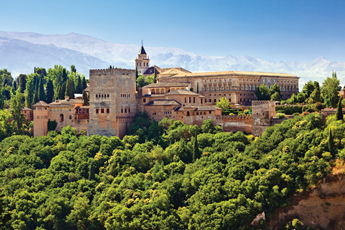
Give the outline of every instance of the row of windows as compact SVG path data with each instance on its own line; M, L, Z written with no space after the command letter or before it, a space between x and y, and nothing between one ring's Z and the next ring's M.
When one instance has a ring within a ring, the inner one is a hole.
M130 94L120 94L120 97L130 97Z
M100 111L100 113L105 113L106 110L106 113L109 113L110 109L109 111L109 108L103 109L105 108L100 108L102 109L96 109L96 113L97 115Z
M121 108L121 113L130 113L130 108Z
M192 97L189 97L189 101L188 99L189 103L192 103ZM196 100L194 96L193 98L193 102L194 104ZM187 103L187 97L185 97L185 103Z
M164 114L172 114L172 111L164 111Z
M105 98L109 97L109 94L96 94L96 98Z
M144 61L143 66L144 66L148 67L148 63L145 63ZM137 66L141 66L141 62L139 62Z

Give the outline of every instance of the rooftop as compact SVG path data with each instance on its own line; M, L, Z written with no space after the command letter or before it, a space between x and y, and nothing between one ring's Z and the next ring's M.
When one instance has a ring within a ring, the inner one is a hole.
M142 88L149 88L166 87L187 87L191 84L188 82L163 82L161 83L153 83L145 86Z
M48 107L49 106L46 102L42 101L40 101L31 106L34 107Z
M281 73L263 72L259 72L239 71L228 71L210 72L206 72L186 73L182 73L180 70L179 74L177 71L169 71L170 75L175 75L172 77L184 77L186 76L191 77L206 76L225 75L240 75L259 76L268 76L277 77L275 76L282 77L294 77L296 78L297 76L285 73ZM165 72L160 75L164 75L166 72L166 75L168 75L168 71Z
M178 106L181 104L174 100L164 99L158 100L160 99L152 101L151 101L144 106L172 106L170 105Z
M191 95L203 97L203 96L197 93L195 93L191 91L183 89L177 89L179 90L175 90L167 93L164 95Z
M142 45L139 51L139 54L146 54L146 52L143 46Z

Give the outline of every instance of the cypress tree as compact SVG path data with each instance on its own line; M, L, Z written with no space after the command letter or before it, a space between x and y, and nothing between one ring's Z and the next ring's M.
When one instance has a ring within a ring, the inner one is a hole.
M14 90L17 90L17 82L15 80L13 86Z
M333 132L331 128L329 130L329 135L328 148L331 154L334 156L334 147Z
M38 92L36 91L35 90L32 104L34 104L38 102L39 101Z
M43 83L43 78L40 78L38 92L38 97L40 101L46 101L46 99Z
M342 103L342 97L340 97L339 99L336 115L336 119L339 120L343 120L343 115L341 101Z
M54 95L54 89L52 81L49 79L47 83L46 92L46 101L47 103L51 103L53 101Z
M157 75L155 67L154 70L154 83L158 82L156 81Z
M199 93L199 83L197 81L197 93Z
M66 85L65 96L69 96L70 99L73 99L74 97L74 88L71 80L69 78L66 83Z
M139 76L138 75L138 71L136 66L135 73L136 78L137 80Z
M64 99L66 90L66 82L64 83L61 84L63 85L59 86L58 93L59 91L58 99Z
M87 85L85 77L83 75L82 82L82 89L83 87L82 91L83 90L87 88Z
M82 97L84 101L83 105L85 106L89 105L89 99L87 94L86 91L83 91L83 96Z
M80 75L78 75L77 79L76 88L75 92L78 93L82 93L83 91L83 87Z
M27 86L25 92L25 103L26 107L31 108L33 102L34 94L35 93L33 79L29 79L27 83Z

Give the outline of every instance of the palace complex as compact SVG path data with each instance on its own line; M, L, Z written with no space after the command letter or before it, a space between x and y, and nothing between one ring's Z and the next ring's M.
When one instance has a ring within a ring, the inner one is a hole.
M246 72L240 71L205 72L193 73L180 67L172 68L160 68L156 66L150 66L150 61L142 45L135 63L138 74L144 76L157 75L156 82L137 89L136 84L136 69L95 69L89 71L89 86L86 90L89 94L89 106L84 106L81 99L72 99L58 100L49 104L40 101L34 105L34 136L46 135L48 120L55 120L58 124L56 128L58 130L67 125L86 131L88 135L124 136L136 113L146 111L152 119L159 121L165 117L176 120L180 120L186 124L201 126L204 120L212 119L215 125L221 125L224 131L242 131L256 135L261 135L265 128L279 122L275 117L275 106L273 101L256 101L255 91L259 85L264 84L269 88L276 83L280 86L282 99L290 98L293 93L299 93L298 84L299 77L283 73ZM221 98L226 98L234 107L246 108L252 104L252 116L223 116L221 109L216 107L216 102Z

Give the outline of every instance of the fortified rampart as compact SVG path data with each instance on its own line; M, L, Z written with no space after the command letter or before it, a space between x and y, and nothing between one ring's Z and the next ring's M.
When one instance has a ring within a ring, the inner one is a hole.
M222 116L217 116L214 120L215 125L221 126L224 132L236 132L238 131L242 132L251 133L252 131L252 116L248 115L224 115Z

